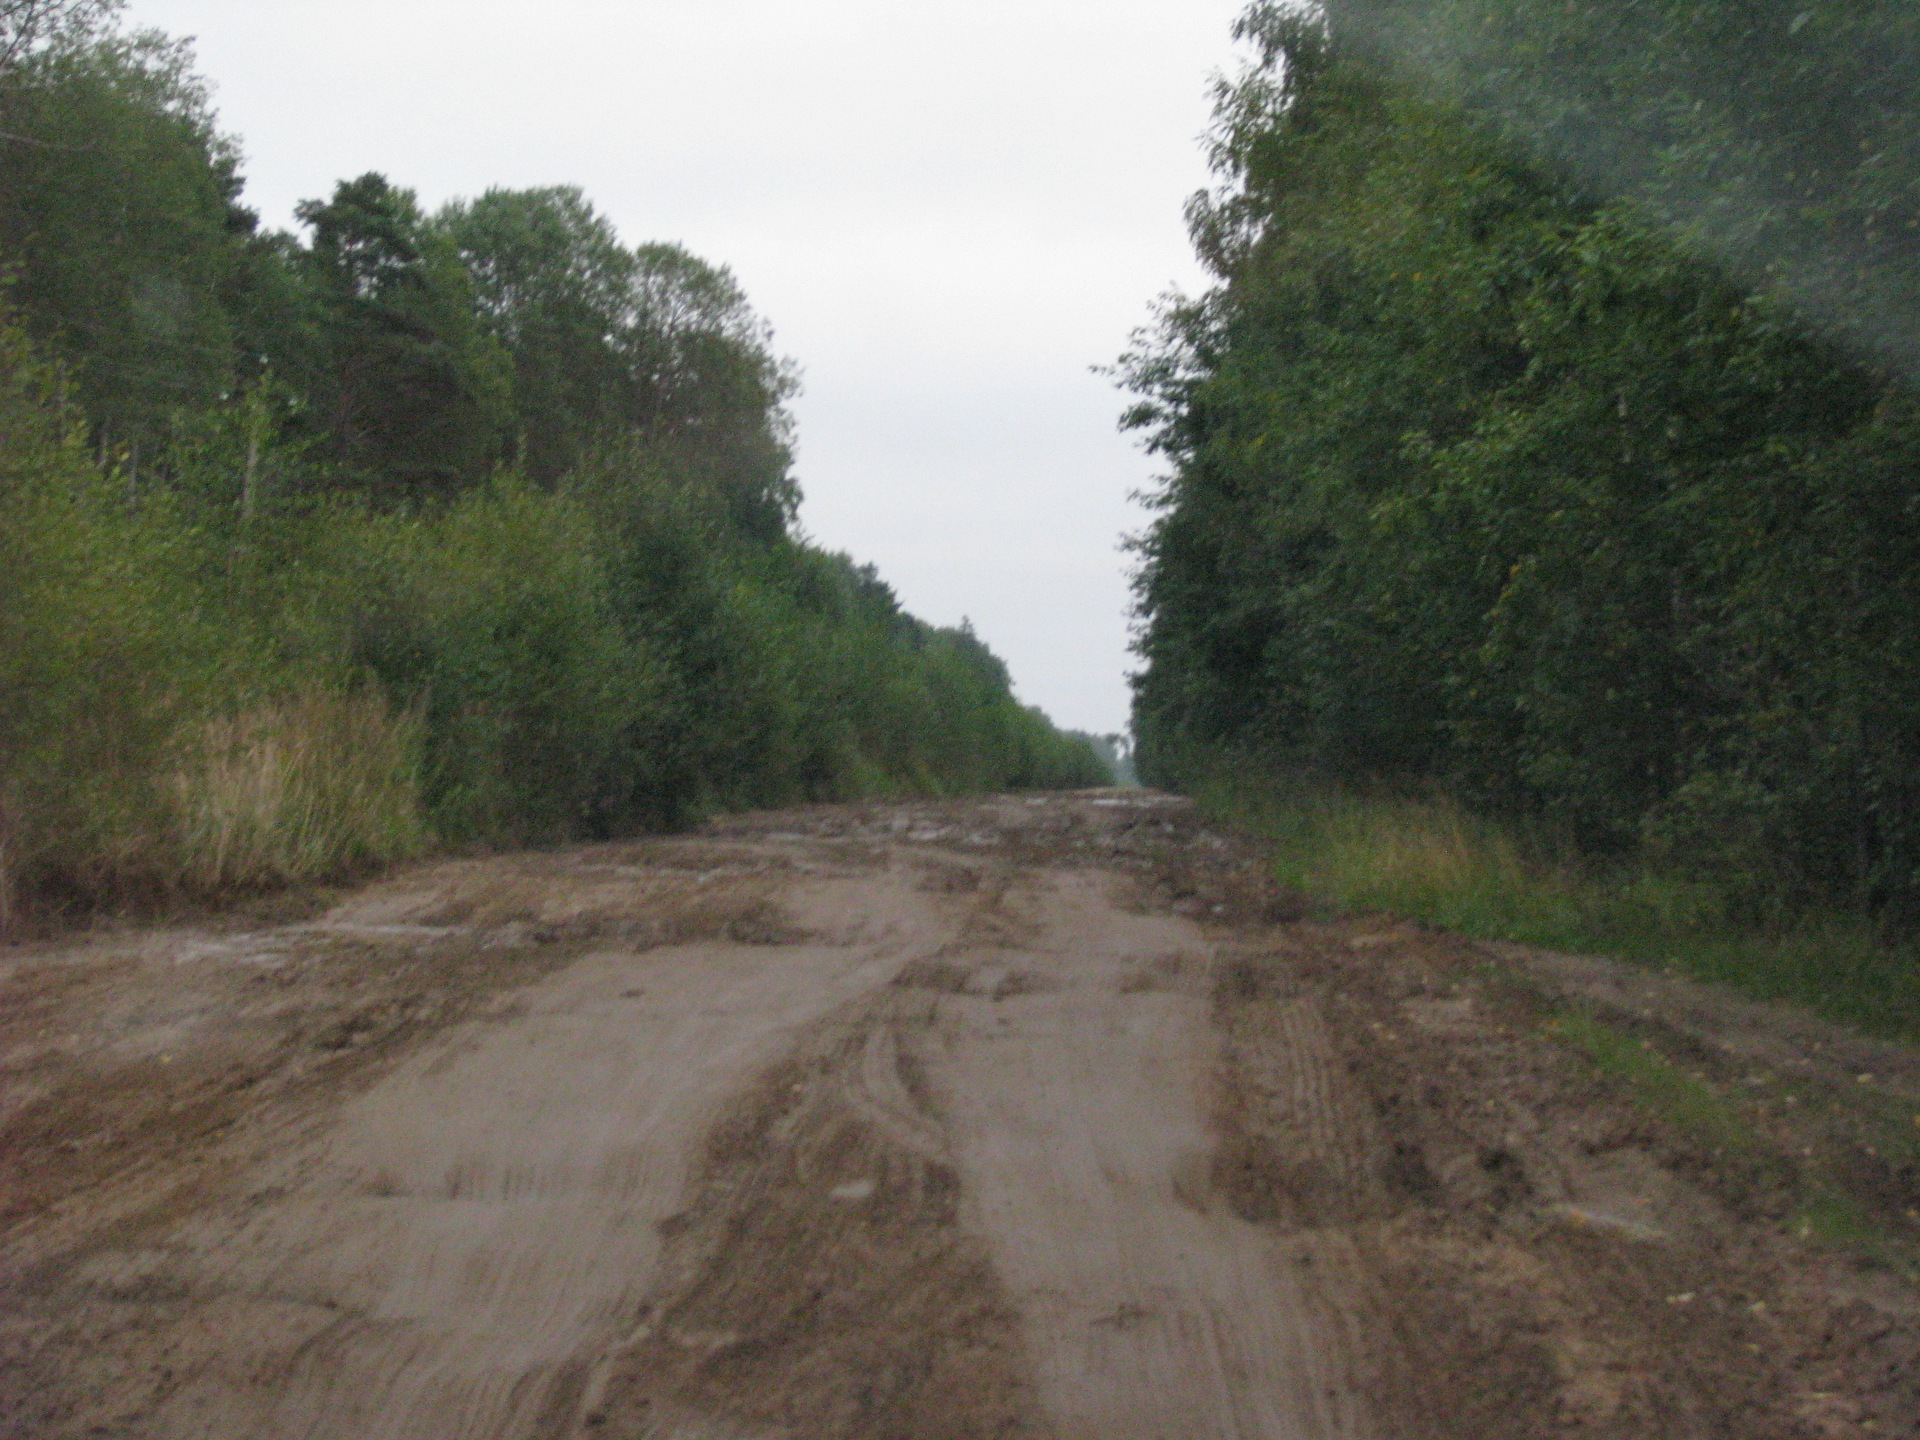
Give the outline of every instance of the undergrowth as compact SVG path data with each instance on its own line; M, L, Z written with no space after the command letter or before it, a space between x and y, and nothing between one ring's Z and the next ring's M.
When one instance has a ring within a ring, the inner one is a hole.
M1005 667L970 630L933 627L905 613L874 572L786 533L758 538L731 525L722 492L625 451L549 490L508 469L452 498L383 508L326 487L320 471L251 511L218 497L235 488L225 459L176 448L136 473L129 457L100 456L59 368L41 358L0 307L0 941L36 915L227 895L357 874L437 845L468 848L547 844L683 825L720 810L798 802L1103 784L1110 776L1097 751L1016 700ZM299 473L302 451L267 451L284 480Z
M1469 937L1610 956L1659 966L1762 999L1791 1001L1867 1032L1920 1040L1920 958L1910 946L1888 943L1868 917L1810 912L1776 925L1747 924L1714 886L1631 863L1605 868L1556 853L1555 848L1442 798L1374 795L1257 777L1242 766L1223 766L1192 788L1208 816L1250 830L1270 845L1277 879L1321 902L1340 909L1387 911Z

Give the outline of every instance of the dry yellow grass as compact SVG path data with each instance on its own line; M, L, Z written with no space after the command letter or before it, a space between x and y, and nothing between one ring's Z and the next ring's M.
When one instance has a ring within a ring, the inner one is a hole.
M215 890L309 879L418 852L425 840L416 780L419 721L411 715L395 715L378 695L315 692L205 724L191 742L173 784L179 807L179 880L189 888Z

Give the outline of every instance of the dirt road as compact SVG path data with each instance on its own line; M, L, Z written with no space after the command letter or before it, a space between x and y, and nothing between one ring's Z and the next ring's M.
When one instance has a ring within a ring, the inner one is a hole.
M1178 800L1123 793L804 811L733 819L688 837L424 866L343 897L313 916L110 933L0 953L0 1437L651 1437L696 1440L1038 1436L1074 1440L1361 1440L1920 1436L1920 1307L1910 1280L1920 1189L1901 1125L1920 1133L1920 1062L1912 1053L1606 963L1477 948L1371 918L1312 917Z

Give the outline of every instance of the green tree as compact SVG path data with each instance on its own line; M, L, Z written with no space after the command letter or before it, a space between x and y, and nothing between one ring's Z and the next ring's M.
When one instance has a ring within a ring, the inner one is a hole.
M31 336L0 311L0 928L17 893L114 898L137 886L218 888L332 874L417 851L426 824L455 844L541 843L682 822L717 807L1098 782L1098 755L1014 698L1005 668L976 636L915 621L871 568L816 549L795 534L790 401L797 379L731 273L670 244L628 248L576 189L496 190L427 219L411 192L369 173L298 209L305 234L263 233L240 203L238 148L220 133L187 50L157 34L120 32L112 0L0 0L0 254Z
M632 377L621 338L628 325L637 263L610 225L574 187L516 191L494 188L475 200L452 202L437 217L436 226L452 239L471 275L481 315L513 360L518 462L535 482L551 487L625 420Z
M1632 200L1650 219L1686 234L1691 245L1725 264L1742 282L1772 291L1862 351L1913 374L1920 358L1920 112L1912 101L1920 70L1920 10L1894 0L1603 0L1325 0L1323 15L1344 48L1436 100L1466 106L1478 120L1592 195Z
M0 74L30 55L36 48L98 31L108 19L123 9L123 0L0 0Z
M77 398L99 432L119 446L156 445L170 411L215 401L230 381L235 341L226 303L256 221L241 205L238 147L218 131L203 83L193 74L189 49L149 31L126 37L78 25L99 7L56 7L45 23L67 20L46 42L20 52L0 79L0 256L13 270L13 299L34 336L73 365Z
M550 485L598 446L618 446L633 435L662 463L726 496L728 514L742 531L765 541L784 533L800 497L791 477L791 424L785 406L798 387L793 367L773 354L770 332L729 273L669 244L624 248L609 223L573 188L491 192L474 201L452 203L437 219L468 265L488 326L513 356L522 453L531 476Z
M1178 783L1189 760L1226 746L1324 775L1428 783L1536 821L1601 852L1647 846L1760 914L1831 902L1920 916L1920 539L1910 501L1895 481L1920 444L1912 389L1862 358L1863 333L1795 300L1795 273L1756 272L1656 184L1607 185L1503 106L1605 92L1626 121L1652 123L1633 57L1595 44L1587 25L1626 7L1503 0L1472 6L1340 2L1322 19L1263 2L1240 23L1255 58L1220 94L1213 154L1220 185L1190 208L1196 246L1217 282L1204 296L1173 299L1122 368L1138 400L1127 417L1171 467L1140 549L1141 653L1135 719L1149 776ZM1768 174L1786 140L1818 120L1785 111L1758 151L1717 126L1715 90L1738 48L1698 5L1642 6L1677 94L1658 103L1685 167L1715 167L1728 187ZM1511 72L1473 68L1421 29L1440 16L1567 45L1500 50ZM1773 214L1766 224L1846 250L1848 223ZM1854 34L1900 36L1904 11L1863 3ZM1909 283L1917 266L1881 248L1872 285ZM1393 16L1405 31L1368 29L1366 17Z
M652 244L638 249L632 308L623 339L634 378L631 417L642 436L724 494L731 517L745 532L766 540L785 531L796 511L801 496L792 476L792 422L785 405L799 390L797 369L773 353L771 327L755 313L732 274L674 245Z
M480 321L469 275L453 243L426 222L413 193L371 173L339 184L329 201L304 201L295 212L311 232L310 244L295 257L304 278L312 329L312 345L297 345L283 371L304 387L337 466L356 483L383 499L411 501L454 495L480 482L499 459L510 422L511 380L505 356Z

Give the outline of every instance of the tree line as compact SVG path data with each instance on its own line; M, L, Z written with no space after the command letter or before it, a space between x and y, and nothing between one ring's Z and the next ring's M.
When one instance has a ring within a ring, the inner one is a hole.
M139 889L259 884L340 871L439 844L534 843L680 823L719 806L1104 783L1110 772L1094 749L1015 700L1005 667L969 629L932 627L907 614L872 568L809 544L797 528L791 411L798 378L730 273L671 244L628 245L577 188L497 189L428 213L414 192L377 173L358 176L298 208L298 232L268 230L245 204L239 144L223 132L185 44L127 27L109 0L0 0L0 856L0 913L19 896L98 898Z
M1251 58L1219 87L1210 149L1218 183L1189 207L1190 230L1213 279L1204 294L1170 297L1120 367L1135 400L1127 418L1168 467L1140 551L1141 654L1135 724L1147 778L1175 784L1229 753L1307 776L1442 789L1607 858L1638 857L1715 887L1738 914L1776 920L1830 905L1871 910L1899 930L1920 921L1920 412L1913 387L1920 323L1920 17L1896 0L1332 0L1310 10L1261 1L1238 22Z

